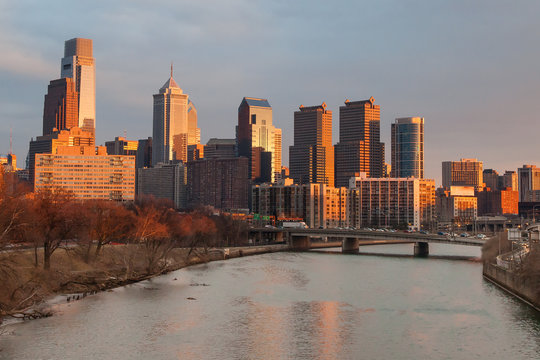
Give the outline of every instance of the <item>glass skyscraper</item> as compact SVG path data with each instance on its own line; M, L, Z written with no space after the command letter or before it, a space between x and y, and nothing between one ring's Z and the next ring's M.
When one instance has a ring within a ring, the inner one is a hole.
M424 118L418 117L408 117L404 118L397 118L391 126L391 176L395 178L404 178L409 177L424 178Z

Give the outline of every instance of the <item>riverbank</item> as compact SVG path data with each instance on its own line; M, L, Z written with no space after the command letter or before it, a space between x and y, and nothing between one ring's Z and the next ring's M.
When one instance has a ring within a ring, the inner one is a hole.
M54 265L48 272L34 265L34 250L15 251L0 253L0 261L9 265L10 272L2 275L0 279L0 312L0 325L3 318L9 317L29 319L53 315L47 305L54 299L55 302L79 300L90 294L138 282L192 265L231 258L288 250L288 245L268 245L210 249L206 251L190 251L184 248L176 248L171 251L158 271L150 273L146 270L146 259L147 255L142 247L134 245L110 245L105 247L99 258L90 262L84 262L75 248L68 248L53 254Z

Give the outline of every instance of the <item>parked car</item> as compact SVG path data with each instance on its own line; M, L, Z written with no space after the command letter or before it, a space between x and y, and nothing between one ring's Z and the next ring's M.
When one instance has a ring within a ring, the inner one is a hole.
M461 237L467 237L470 235L468 233L464 232L465 233L461 233L460 236Z

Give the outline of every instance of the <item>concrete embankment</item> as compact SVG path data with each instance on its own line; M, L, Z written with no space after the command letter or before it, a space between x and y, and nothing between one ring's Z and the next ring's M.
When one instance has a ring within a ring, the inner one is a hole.
M504 290L528 304L540 312L540 302L536 301L537 296L534 284L530 280L526 279L511 271L509 271L494 264L485 261L483 265L483 274L484 278L498 286Z

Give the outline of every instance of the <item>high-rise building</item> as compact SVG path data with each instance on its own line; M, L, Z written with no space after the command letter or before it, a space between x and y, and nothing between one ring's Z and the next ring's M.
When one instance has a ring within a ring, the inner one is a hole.
M71 78L75 85L75 90L78 95L78 127L84 130L95 134L95 62L93 56L93 44L91 39L75 38L65 42L64 56L61 62L61 78Z
M466 224L473 224L478 214L478 201L475 195L475 186L449 186L451 187L437 189L437 209L439 221L445 223L453 222L459 226Z
M236 157L237 151L237 146L236 139L225 139L211 138L204 147L204 158L232 158Z
M483 171L483 181L486 187L492 190L493 191L500 189L499 182L500 184L500 179L499 175L497 171L493 169L486 169L484 170Z
M115 141L109 141L105 142L105 146L109 155L131 155L136 156L138 147L138 141L128 140L123 137L115 137Z
M294 145L290 147L290 175L297 184L314 183L319 183L334 186L334 158L332 142L332 112L326 109L326 105L323 101L322 105L308 107L300 106L298 111L294 112Z
M186 165L180 162L173 163L158 163L154 168L141 168L137 169L137 196L152 196L158 199L165 199L171 201L176 209L185 209L187 206L187 174Z
M351 192L349 196L350 202L348 211L349 225L358 228L369 226L389 226L394 227L398 226L411 227L418 230L431 227L435 211L435 183L434 179L404 178L368 178L364 173L357 177L351 178L349 185Z
M404 118L396 118L395 123L391 124L391 165L392 177L399 178L411 177L420 178L424 178L424 118L420 117L408 117Z
M192 144L188 145L187 150L188 152L187 161L195 161L204 158L204 145L200 144Z
M56 154L59 147L66 147L71 146L81 153L84 151L84 147L94 146L95 142L93 133L84 131L77 127L74 127L68 130L59 130L47 135L39 136L34 140L32 139L30 142L28 157L29 180L33 185L34 181L35 159L36 154L45 153Z
M517 171L505 171L505 173L501 176L502 180L501 181L502 185L502 189L505 189L510 188L514 191L518 191L519 190L518 181L518 176L516 172Z
M76 89L76 85L72 78L61 78L50 82L47 93L44 100L43 125L43 135L51 134L55 130L68 130L79 125L79 110L78 105L79 99L79 95Z
M84 146L80 148L73 146L59 146L56 153L35 154L35 180L34 187L37 192L41 189L61 187L72 192L75 197L81 199L99 199L133 201L135 193L135 157L122 155L107 155L105 147L98 147L96 152L95 146Z
M452 186L471 186L480 189L483 187L483 163L475 159L460 159L460 161L446 161L442 162L442 183L443 187L448 188Z
M345 106L340 106L340 122L339 127L340 131L340 135L339 143L335 145L335 187L348 186L350 178L358 176L361 172L366 173L368 177L379 178L383 176L384 154L384 143L380 143L380 106L374 103L374 97L367 100L352 102L346 99Z
M152 137L148 137L147 139L142 139L138 140L137 152L136 157L136 168L147 168L152 166Z
M208 205L220 209L232 210L249 208L249 200L250 180L248 172L248 159L244 157L236 158L222 159L218 158L204 159L187 163L188 203L190 207L196 207L202 205Z
M183 93L183 91L177 84L173 78L172 69L171 65L171 73L170 77L160 89L158 94L153 95L153 137L152 164L155 165L160 162L165 163L176 160L187 162L188 130L188 95Z
M276 174L281 171L281 130L273 126L272 121L272 109L267 99L244 97L238 109L238 125L236 130L238 147L238 155L247 157L249 160L249 170L250 178L256 182L273 182Z
M518 169L519 196L519 202L524 202L528 199L534 197L534 195L531 195L531 192L540 190L540 169L534 165L522 165L524 166Z
M197 123L198 119L197 115L197 111L192 101L188 99L188 145L195 145L200 144L200 128L197 127Z

